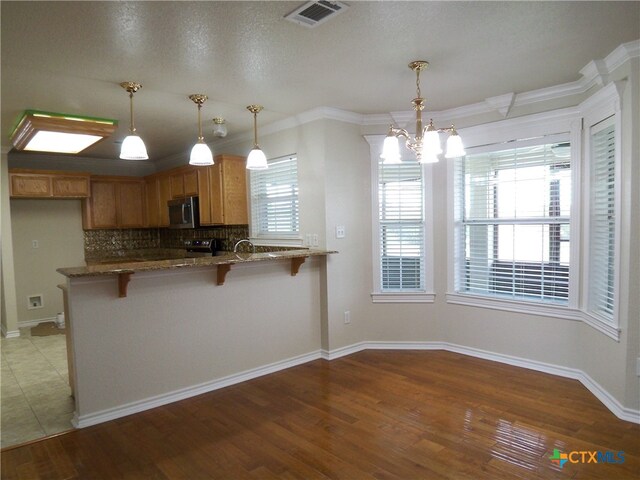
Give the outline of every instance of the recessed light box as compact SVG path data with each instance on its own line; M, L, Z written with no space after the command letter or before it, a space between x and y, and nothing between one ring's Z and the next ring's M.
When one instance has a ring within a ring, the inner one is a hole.
M18 150L75 154L79 153L101 140L113 134L118 124L117 120L105 119L31 110L25 110L11 136L13 147Z

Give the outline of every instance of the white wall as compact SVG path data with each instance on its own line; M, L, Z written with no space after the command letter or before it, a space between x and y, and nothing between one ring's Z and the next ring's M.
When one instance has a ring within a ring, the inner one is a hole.
M63 311L62 291L56 286L66 282L65 277L56 272L56 268L84 265L84 239L82 227L81 200L12 199L10 202L13 237L13 251L15 270L15 280L18 316L19 323L37 320L55 318L56 314ZM44 306L38 309L27 309L27 296L42 293ZM38 241L38 248L33 248L32 240Z
M216 269L209 267L167 271L135 273L130 279L127 298L118 298L117 277L83 277L69 281L70 314L76 364L76 419L82 426L147 408L202 392L226 377L306 355L320 356L320 272L324 257L311 257L302 265L296 277L290 274L290 260L266 261L232 266L223 286L215 285Z

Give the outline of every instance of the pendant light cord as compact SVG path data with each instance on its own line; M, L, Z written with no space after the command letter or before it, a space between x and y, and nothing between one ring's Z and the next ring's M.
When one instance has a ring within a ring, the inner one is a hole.
M201 111L202 103L198 102L198 129L199 127L198 134L198 141L203 141L204 139L202 132L201 115Z
M133 134L136 130L134 123L133 101L133 92L131 91L129 92L130 102L130 130Z

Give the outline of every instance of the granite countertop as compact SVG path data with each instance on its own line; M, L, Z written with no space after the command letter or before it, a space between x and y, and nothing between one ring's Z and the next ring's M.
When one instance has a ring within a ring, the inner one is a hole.
M121 263L102 263L92 264L82 267L60 268L56 271L69 278L77 277L113 275L148 271L224 265L230 265L242 263L284 259L291 259L315 256L323 256L339 252L333 251L304 249L300 249L250 254L252 253L231 253L215 256L192 258L179 258L159 260L125 261Z

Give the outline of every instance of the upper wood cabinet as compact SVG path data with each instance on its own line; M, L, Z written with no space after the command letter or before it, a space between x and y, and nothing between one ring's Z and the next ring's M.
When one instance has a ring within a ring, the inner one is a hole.
M10 195L14 198L85 198L89 196L89 181L90 177L88 173L63 172L19 169L12 169L9 171L10 181Z
M91 197L83 201L83 229L117 228L141 228L146 226L145 215L145 181L135 177L121 177L93 176L91 180Z
M197 167L186 167L195 169L182 172L174 173L170 175L171 191L171 197L175 199L187 196L195 196L199 194L198 183Z
M248 224L247 187L245 157L223 154L215 157L213 166L208 167L211 192L211 223L229 225Z
M171 175L156 174L145 178L146 194L147 224L148 227L165 227L169 225L169 218L167 202L172 199L171 190Z

